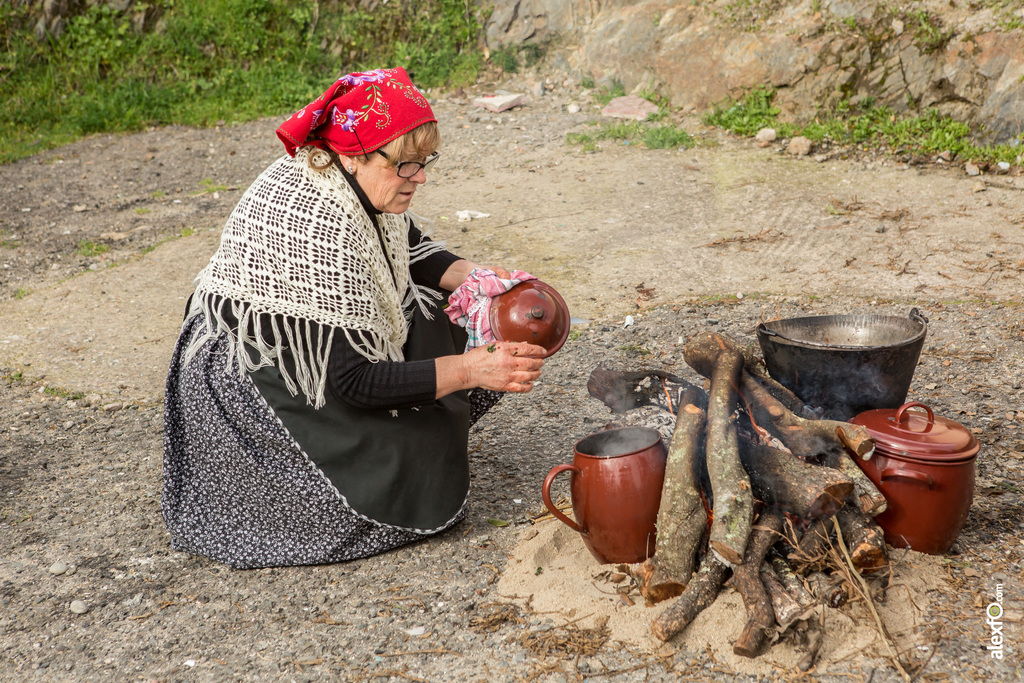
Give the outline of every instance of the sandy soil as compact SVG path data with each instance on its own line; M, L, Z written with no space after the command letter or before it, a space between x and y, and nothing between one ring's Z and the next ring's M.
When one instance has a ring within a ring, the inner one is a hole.
M464 525L435 539L376 558L344 565L240 572L171 551L159 514L162 381L191 281L216 247L220 226L248 183L281 152L271 120L207 130L166 128L123 137L96 137L0 168L0 321L0 364L7 379L0 387L0 584L3 679L16 680L595 680L763 679L794 674L784 641L754 663L732 659L728 641L742 626L742 609L731 591L667 650L643 639L652 613L639 602L611 625L611 638L595 656L537 655L529 635L563 631L607 597L588 593L600 569L556 523L530 524L541 508L539 486L549 468L569 459L572 443L612 419L606 407L586 395L586 378L598 362L661 367L697 380L680 359L684 337L707 326L752 344L758 319L852 312L904 315L916 305L930 317L929 337L910 395L974 429L983 443L972 515L953 555L904 558L885 609L905 659L928 680L1019 680L1022 534L1024 527L1024 335L1018 285L1024 262L1024 179L1018 173L969 178L962 168L829 149L791 158L781 142L764 148L684 121L700 143L689 150L646 150L608 142L595 154L564 144L566 132L583 130L598 116L589 94L555 83L525 107L493 116L452 95L435 99L446 142L441 163L413 204L453 250L476 260L526 269L558 287L581 322L532 395L507 398L474 431L472 513ZM824 680L899 680L861 608L831 613L839 634L814 675ZM1007 612L1005 661L991 659L983 608L996 598L999 583ZM516 605L508 620L494 618L494 603ZM488 217L459 223L457 210L487 212ZM536 553L548 553L547 572L536 573Z

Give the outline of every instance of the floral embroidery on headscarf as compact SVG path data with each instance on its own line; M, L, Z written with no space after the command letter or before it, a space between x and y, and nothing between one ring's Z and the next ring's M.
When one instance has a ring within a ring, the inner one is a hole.
M299 147L310 145L322 148L328 145L337 153L343 155L357 155L375 150L424 123L437 121L428 102L412 82L402 67L390 69L378 69L348 74L340 78L317 99L302 109L278 128L277 133L291 157ZM360 126L365 121L372 121L373 125ZM315 114L307 117L307 109Z

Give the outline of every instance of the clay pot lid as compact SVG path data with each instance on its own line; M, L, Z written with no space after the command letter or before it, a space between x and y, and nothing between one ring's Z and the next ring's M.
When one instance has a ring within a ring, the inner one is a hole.
M544 347L548 351L543 357L551 356L560 349L568 338L571 323L569 310L563 299L553 287L539 280L530 280L518 284L505 293L494 298L490 304L489 318L492 334L500 341L527 342Z
M879 409L862 412L849 421L866 427L876 442L876 447L882 452L897 456L907 456L916 460L951 462L973 459L980 449L980 444L972 433L962 425L946 418L936 417L930 407L920 402L910 402L897 409Z

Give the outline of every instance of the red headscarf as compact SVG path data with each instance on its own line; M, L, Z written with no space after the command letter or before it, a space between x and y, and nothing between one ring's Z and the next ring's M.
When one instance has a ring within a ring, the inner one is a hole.
M436 120L428 102L414 85L402 67L347 74L340 78L320 97L297 112L277 129L277 135L284 144L289 155L294 156L297 148L307 145L323 148L326 140L332 150L341 155L350 156L372 152L422 124Z

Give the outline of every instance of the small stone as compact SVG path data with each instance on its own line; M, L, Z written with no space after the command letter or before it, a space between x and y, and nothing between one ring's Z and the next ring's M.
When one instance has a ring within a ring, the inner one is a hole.
M546 92L546 88L544 82L538 82L532 87L531 94L536 97L543 97Z
M658 109L656 105L636 95L629 95L612 99L601 111L602 117L621 118L643 121L651 114L657 113Z
M61 561L57 561L49 567L49 573L56 576L62 575L67 572L68 566L65 562Z
M63 423L63 427L65 430L69 430L73 428L75 425L74 421L70 420L67 421Z
M765 142L769 143L775 141L777 138L777 131L773 128L763 128L756 134L755 139L759 142Z
M473 104L483 108L494 113L499 113L521 105L525 102L526 95L522 94L510 94L508 95L501 95L480 97L473 99Z
M89 607L84 601L78 600L73 600L70 605L70 611L75 614L84 614L89 611Z
M986 184L982 181L978 181L972 186L972 191L976 193L983 192L987 190Z
M93 393L95 394L89 394L84 397L84 405L91 407L99 405L102 401L102 395Z
M75 204L77 205L73 205L72 210L75 212L81 212L88 211L89 209L87 205L81 204Z
M811 153L812 147L812 142L807 138L802 136L798 136L791 139L786 149L787 153L796 156L805 156Z
M997 164L1000 171L1003 172L1007 172L1010 170L1010 166L1009 162L1002 161Z
M574 114L579 113L581 107L577 104L573 103L568 105L566 109L567 113Z
M976 165L972 163L968 162L965 166L965 171L968 176L977 176L981 174L981 169Z
M948 162L952 161L953 156L951 150L947 150L938 154L938 159L943 161Z
M112 402L101 407L104 412L113 412L121 410L123 408L123 404L120 402Z

